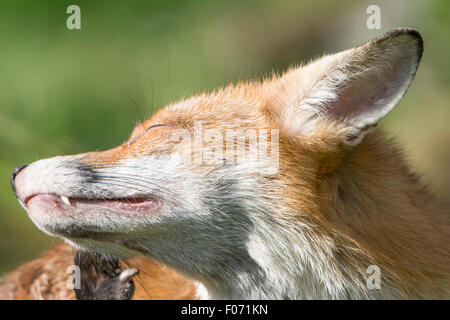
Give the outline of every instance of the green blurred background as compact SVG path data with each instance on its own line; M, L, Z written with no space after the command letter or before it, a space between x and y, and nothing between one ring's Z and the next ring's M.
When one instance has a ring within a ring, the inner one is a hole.
M422 1L317 1L241 1L15 1L1 0L0 5L0 274L37 255L56 241L45 235L34 226L16 200L10 188L10 174L15 166L56 155L71 154L112 147L124 141L135 124L169 102L242 79L257 78L274 70L281 71L288 66L324 53L337 51L352 47L395 27L408 26L418 28L425 39L425 52L422 64L408 93L398 107L382 124L388 132L395 135L410 157L411 164L444 202L450 204L450 105L450 42L449 38L450 16L450 2L444 0ZM81 7L81 30L68 30L66 26L66 7L75 3ZM366 9L372 3L381 7L381 30L368 30Z

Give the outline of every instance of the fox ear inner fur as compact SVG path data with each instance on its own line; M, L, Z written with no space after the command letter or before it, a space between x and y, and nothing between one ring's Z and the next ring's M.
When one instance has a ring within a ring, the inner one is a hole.
M418 31L407 28L398 28L355 48L334 54L325 56L309 64L292 69L283 76L272 81L271 86L275 91L267 90L275 95L269 110L278 120L281 131L296 136L309 136L314 135L324 126L334 125L339 139L349 145L357 145L375 124L385 116L397 105L411 83L420 62L423 50L423 41Z

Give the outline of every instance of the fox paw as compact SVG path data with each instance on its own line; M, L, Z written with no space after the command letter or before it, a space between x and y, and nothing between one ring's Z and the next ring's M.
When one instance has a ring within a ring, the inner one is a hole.
M76 254L75 259L75 263L80 269L81 282L80 280L81 287L75 289L75 293L78 300L128 300L132 298L135 290L135 286L132 277L140 272L136 269L127 269L122 271L117 259L106 258L100 255L79 250Z
M130 300L134 294L135 288L134 282L131 278L139 272L137 269L127 269L122 271L118 277L111 278L104 280L95 288L94 293L94 300Z

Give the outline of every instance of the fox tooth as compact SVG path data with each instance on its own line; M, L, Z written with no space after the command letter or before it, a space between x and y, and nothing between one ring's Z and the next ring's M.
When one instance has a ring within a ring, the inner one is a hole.
M71 204L68 198L69 197L63 196L61 196L61 200L67 205L70 206Z

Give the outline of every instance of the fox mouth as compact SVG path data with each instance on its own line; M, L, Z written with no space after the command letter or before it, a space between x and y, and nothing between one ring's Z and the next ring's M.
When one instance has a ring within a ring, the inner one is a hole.
M157 199L148 197L121 198L111 199L96 199L76 198L53 194L35 194L27 197L24 201L24 205L28 210L30 207L39 206L52 207L56 210L64 210L93 208L104 209L119 212L139 213L154 210L159 207L159 202Z

